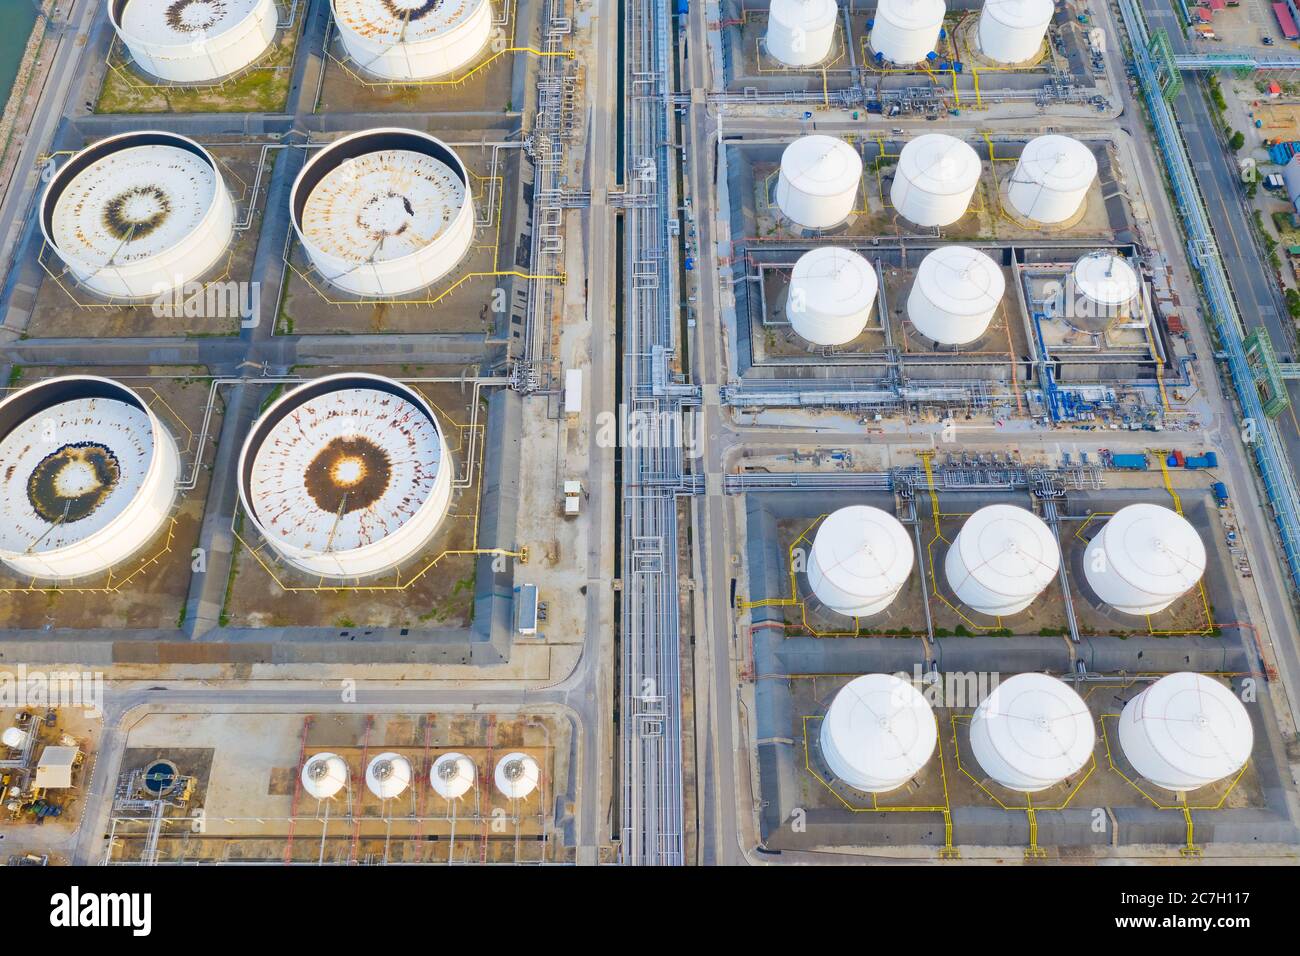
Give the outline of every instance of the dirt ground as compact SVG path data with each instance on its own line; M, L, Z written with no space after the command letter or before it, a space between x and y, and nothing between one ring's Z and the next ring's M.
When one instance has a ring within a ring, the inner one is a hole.
M220 401L214 411L205 448L197 447L211 384L205 369L164 367L114 368L108 376L136 390L171 431L181 454L181 478L192 475L196 460L200 460L195 488L178 493L170 521L143 549L107 574L53 586L19 577L0 565L0 619L13 628L65 627L70 628L165 628L181 626L191 578L192 550L197 544L210 474L210 464L223 413ZM26 368L16 385L21 386L52 376L78 373L105 374L103 370Z
M301 24L301 12L293 30L281 30L264 57L240 75L216 85L191 88L161 84L130 62L128 53L119 38L114 40L104 82L95 103L95 113L277 112L285 106Z
M72 276L65 273L57 254L48 246L43 249L42 260L46 267L26 332L29 337L79 337L93 334L107 338L133 336L221 336L238 334L240 323L239 301L249 301L256 296L249 282L264 210L263 205L271 155L258 196L251 195L261 159L261 145L215 146L210 150L220 166L223 177L235 203L237 222L247 216L251 205L253 212L249 227L235 232L227 252L217 264L198 280L206 286L201 300L196 293L184 301L178 310L172 300L126 305L112 305L76 284ZM230 282L241 283L237 296L228 296Z
M479 547L513 548L514 541L476 542L483 456L491 453L482 440L487 414L486 397L473 420L472 389L457 382L413 383L434 405L446 430L454 475L466 484L454 483L449 512L424 552L397 572L364 582L368 585L393 588L387 591L328 587L317 591L322 582L286 566L241 517L236 526L241 543L237 551L222 618L231 625L260 627L299 626L335 626L345 630L370 626L423 627L461 627L471 621L475 580L475 556L456 552ZM445 375L446 370L403 369L399 377ZM471 431L477 431L470 461Z

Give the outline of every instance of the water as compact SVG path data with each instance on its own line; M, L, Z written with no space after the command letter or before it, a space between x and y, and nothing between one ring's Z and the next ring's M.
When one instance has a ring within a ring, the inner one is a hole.
M37 5L35 0L0 0L0 109L9 96L28 40L37 17Z

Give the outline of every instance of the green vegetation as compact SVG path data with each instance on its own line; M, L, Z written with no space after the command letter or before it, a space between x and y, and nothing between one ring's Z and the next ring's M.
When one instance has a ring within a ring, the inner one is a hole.
M17 387L23 376L24 372L24 368L20 365L13 365L8 378L7 387L12 389Z
M1241 131L1233 130L1229 139L1229 147L1235 152L1239 151L1245 146L1245 136Z

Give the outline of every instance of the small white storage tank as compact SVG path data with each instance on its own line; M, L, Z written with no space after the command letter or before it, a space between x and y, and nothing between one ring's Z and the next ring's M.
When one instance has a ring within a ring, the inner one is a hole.
M9 748L15 750L22 750L25 746L29 738L28 732L19 727L10 727L5 729L2 735L0 735L0 743Z
M1022 63L1035 57L1039 52L1055 9L1053 0L985 0L978 20L978 39L980 50L987 58L1007 64Z
M22 575L45 579L73 579L106 572L146 546L169 520L180 469L179 453L174 438L145 402L130 388L106 378L77 375L46 380L19 390L0 404L0 560Z
M292 225L317 271L338 288L358 296L399 296L426 287L451 271L467 253L473 241L475 216L470 176L460 158L440 140L421 132L395 128L377 128L347 135L315 152L297 176L289 196Z
M393 752L384 752L371 759L366 771L366 783L369 790L380 800L389 800L398 797L409 788L412 778L412 771L410 763L405 757Z
M278 13L274 0L106 0L110 22L133 59L143 70L163 80L181 83L200 83L218 80L254 63L265 54L275 37Z
M831 609L848 616L863 617L881 612L889 606L910 576L914 563L914 547L910 536L897 518L876 507L857 505L839 509L824 519L817 531L808 559L807 570L809 585L820 601Z
M1071 273L1080 308L1085 313L1081 318L1087 320L1120 318L1128 315L1140 289L1138 277L1132 266L1120 255L1104 250L1099 250L1083 255L1076 263Z
M360 578L384 573L417 556L434 535L450 505L453 468L443 430L429 402L412 387L369 373L342 373L309 380L274 401L254 424L239 456L237 478L241 503L254 527L287 563L307 573L335 578Z
M490 0L330 0L333 18L348 56L364 71L382 79L398 81L417 81L463 71L479 57L492 37L493 11Z
M311 757L304 766L301 775L301 783L305 791L318 800L330 799L348 785L348 768L343 759L334 753L322 752Z
M945 568L948 583L960 602L975 611L992 616L1010 616L1025 610L1056 577L1060 562L1059 547L1049 527L1033 513L1021 507L1009 505L990 505L978 510L967 519L947 552Z
M786 65L796 67L809 66L819 63L828 56L833 41L838 14L837 0L771 0L766 36L766 46L769 54Z
M823 229L839 225L851 214L856 205L863 168L862 158L852 146L839 138L818 134L795 139L783 152L776 191L776 200L781 212L795 223L808 228Z
M875 270L867 260L852 250L833 247L818 247L802 255L794 266L787 294L786 314L795 332L811 343L823 346L844 345L860 335L869 320L878 290L878 278Z
M1027 219L1044 224L1054 224L1067 221L1079 212L1097 175L1097 161L1091 150L1081 142L1070 137L1051 134L1034 138L1025 147L1008 184L1008 200L1016 212Z
M1153 504L1139 503L1123 507L1112 516L1089 544L1085 552L1085 575L1092 589L1102 601L1123 612L1136 615L1154 614L1166 609L1199 582L1206 568L1207 558L1205 547L1194 527L1182 516L1167 508Z
M460 798L474 786L477 775L475 765L469 757L461 753L449 752L441 755L436 759L430 771L430 784L436 793L449 800Z
M907 301L907 315L918 333L941 345L957 346L976 341L986 332L1000 304L1005 291L1005 277L997 263L983 252L967 247L951 245L938 248L926 255L917 270Z
M870 48L889 62L902 65L916 64L926 59L928 54L936 49L946 10L944 0L879 0L870 34Z
M1160 787L1177 792L1194 790L1233 775L1245 765L1253 749L1253 729L1246 708L1232 691L1212 678L1192 672L1179 672L1163 677L1129 701L1123 709L1119 723L1119 744L1132 767L1143 777Z
M1092 756L1096 738L1094 722L1085 702L1074 690L1058 679L1039 673L1022 673L1001 682L975 710L970 726L971 749L980 768L997 783L1011 790L1032 793L1047 789L1080 771Z
M526 799L540 784L540 768L534 758L521 752L512 752L502 757L496 765L494 777L497 788L503 795L512 800Z
M910 141L902 148L890 192L890 201L899 215L920 226L933 227L954 223L965 215L981 175L981 163L975 150L966 142L945 134L929 133Z
M40 224L45 239L79 282L98 295L132 299L153 299L200 278L221 259L234 234L234 206L214 157L194 140L170 132L146 131L120 134L94 143L70 158L51 178L41 201Z
M885 793L898 788L918 774L933 754L937 741L937 724L933 712L924 697L910 682L889 674L868 674L854 679L836 694L822 723L819 739L822 753L834 777L865 793Z

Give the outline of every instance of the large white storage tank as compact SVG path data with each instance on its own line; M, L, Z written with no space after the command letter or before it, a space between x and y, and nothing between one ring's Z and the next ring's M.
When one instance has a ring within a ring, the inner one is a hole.
M1128 316L1140 291L1140 285L1136 270L1121 256L1106 250L1098 250L1081 256L1070 274L1076 297L1066 320L1082 327L1103 326L1110 321Z
M215 160L207 150L187 137L160 131L125 133L99 141L75 154L52 177L41 200L40 223L44 238L81 284L100 296L133 299L154 299L197 279L215 265L227 249L234 232L234 205Z
M822 346L836 346L848 343L861 334L870 317L878 289L878 278L875 270L865 258L851 250L834 247L818 247L801 256L793 268L786 301L786 314L795 332L811 343Z
M945 568L948 583L960 602L975 611L992 616L1009 616L1025 610L1056 577L1060 563L1059 547L1049 527L1033 513L1021 507L1009 505L990 505L978 510L967 519L947 552Z
M985 0L978 21L978 42L981 53L992 60L1009 64L1022 63L1033 59L1040 51L1055 10L1054 0Z
M808 228L823 229L837 226L849 217L855 207L863 168L862 158L852 146L839 138L818 134L797 139L783 150L776 192L776 200L781 212L795 223Z
M384 752L374 757L368 765L365 776L366 784L371 793L381 800L387 801L398 797L409 788L412 778L412 770L410 762L405 757L394 752Z
M367 73L382 79L397 81L416 81L438 77L465 69L480 56L492 37L493 11L490 0L331 0L331 8L344 48L351 60Z
M867 793L884 793L899 788L918 774L933 754L937 741L937 724L933 712L924 697L910 682L889 674L868 674L854 679L836 694L823 721L819 737L822 754L835 777L854 788Z
M473 761L466 755L456 752L449 752L441 755L436 759L430 770L430 786L442 797L449 800L459 799L474 787L477 777L477 772Z
M460 158L442 142L426 134L408 129L378 128L344 136L316 152L299 173L290 192L290 212L294 228L316 270L337 287L357 296L402 295L428 286L451 271L467 253L473 240L475 216L470 176Z
M1015 211L1025 218L1043 224L1055 224L1067 221L1079 212L1097 175L1097 161L1091 150L1078 140L1060 135L1050 134L1035 138L1025 146L1008 184L1008 200Z
M1179 672L1163 677L1129 701L1123 709L1119 723L1120 746L1132 767L1143 777L1160 787L1177 792L1198 789L1237 773L1249 759L1253 746L1253 729L1246 708L1230 689L1212 678L1192 672Z
M1092 756L1096 738L1094 722L1085 702L1074 690L1059 680L1042 673L1025 673L1012 676L999 684L976 708L970 724L971 747L979 767L998 784L1015 791L1033 793L1054 786L1081 770Z
M387 572L419 554L433 536L449 507L453 468L442 427L429 403L413 388L380 376L363 373L344 373L317 378L293 389L270 405L254 425L241 451L237 475L241 503L255 528L287 563L310 574L336 578L360 578Z
M807 572L810 586L820 601L831 609L848 616L863 617L881 612L890 605L910 576L914 563L914 547L910 536L897 518L878 508L856 505L839 509L824 519L817 531L808 559Z
M349 777L347 765L340 756L329 752L322 752L311 757L304 766L301 773L301 783L305 791L313 797L319 800L331 799L348 785Z
M926 59L928 54L936 49L946 10L944 0L880 0L871 26L870 47L886 61L901 65L916 64Z
M1000 304L1005 291L1005 277L997 263L985 253L964 246L943 246L927 254L918 268L907 301L907 315L917 332L940 345L957 346L977 341L987 330Z
M136 64L151 75L170 82L185 83L211 82L234 73L254 63L266 53L275 37L278 13L274 0L106 0L109 19Z
M792 67L812 66L819 63L828 56L834 37L838 13L837 0L772 0L765 39L768 53L781 62Z
M50 379L21 389L0 403L0 558L19 574L45 579L71 579L104 572L132 556L160 532L169 519L180 467L179 453L172 435L136 392L110 379L80 375Z
M494 780L498 791L510 800L521 800L527 798L539 786L541 777L540 767L534 758L521 752L513 752L505 755L499 760L495 769Z
M1089 544L1085 552L1085 575L1092 589L1102 601L1123 612L1136 615L1154 614L1166 609L1196 585L1204 574L1207 558L1205 547L1194 527L1182 516L1167 508L1153 504L1139 503L1123 507L1110 518Z
M890 191L890 202L900 215L917 225L932 227L947 225L957 221L965 215L981 175L981 163L975 150L963 141L945 134L930 133L909 141L901 151Z

